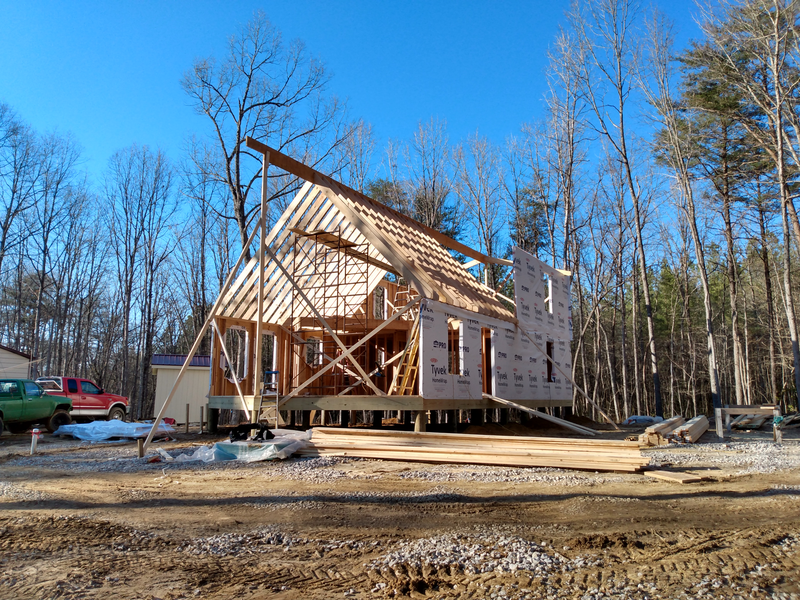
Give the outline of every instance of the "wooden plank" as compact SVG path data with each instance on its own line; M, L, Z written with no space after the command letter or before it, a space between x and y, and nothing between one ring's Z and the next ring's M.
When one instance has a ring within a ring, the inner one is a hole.
M645 433L661 433L665 431L671 430L685 422L685 417L679 415L650 426L645 429Z
M658 470L654 470L652 471L644 471L644 474L650 477L681 484L697 482L705 480L705 477L682 472L678 472Z
M264 248L267 241L266 219L267 195L267 176L269 161L269 152L263 155L260 217L259 224L260 236L258 253L259 265L258 271L259 275L258 281L257 310L255 341L255 354L253 370L254 383L252 392L260 397L262 392L262 368L263 324L263 294L259 292L264 289L265 279ZM252 411L253 422L258 422L260 415L260 409ZM276 420L276 426L278 420L277 415Z
M148 448L163 417L165 412L174 396L185 372L204 338L206 331L215 317L221 306L223 301L223 295L228 289L246 254L246 248L253 242L258 229L254 229L249 238L246 245L242 250L238 259L222 286L220 294L212 307L191 348L183 364L169 393L155 419L142 448L143 453Z
M534 441L538 444L567 444L571 447L606 448L625 448L639 453L638 443L619 440L591 440L571 438L544 437L534 436L512 436L477 434L467 434L440 432L429 432L421 433L387 430L352 428L328 428L326 429L315 429L314 436L328 435L349 436L372 436L388 438L397 437L417 441L439 439L448 442L467 441L471 443L479 441L488 442L506 442L523 443L527 441Z
M303 455L316 456L345 456L428 462L447 462L467 464L485 464L523 466L540 466L592 470L635 472L647 465L650 459L641 454L636 443L607 440L593 440L435 433L412 433L395 431L316 428L313 433L310 446L303 450Z
M384 459L411 462L456 463L473 465L478 464L497 466L526 467L543 467L595 471L624 472L637 472L644 466L628 465L621 463L608 464L572 462L567 459L560 460L554 459L531 457L527 459L523 457L506 457L499 455L488 455L482 456L470 455L402 452L404 453L389 453L367 450L324 450L307 447L300 450L297 454L308 457L317 456L327 456Z

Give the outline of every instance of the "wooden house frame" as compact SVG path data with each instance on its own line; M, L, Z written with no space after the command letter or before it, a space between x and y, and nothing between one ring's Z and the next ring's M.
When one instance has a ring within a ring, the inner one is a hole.
M213 331L209 409L241 409L254 419L264 396L261 342L265 334L274 336L275 401L281 410L385 410L416 411L497 408L501 399L529 408L572 406L569 304L570 273L548 267L530 255L516 249L514 261L486 256L416 221L249 137L246 146L264 156L260 218L245 248L259 238L258 251L243 267L245 251L239 256L186 359L189 364L208 328ZM270 165L297 177L303 185L269 232L266 226L266 173ZM516 298L509 298L483 284L467 270L478 264L499 264L512 267ZM249 371L238 376L223 368L234 363L226 348L225 337L233 327L246 331ZM451 249L471 260L463 265L450 254ZM160 410L153 432L173 395L174 388Z

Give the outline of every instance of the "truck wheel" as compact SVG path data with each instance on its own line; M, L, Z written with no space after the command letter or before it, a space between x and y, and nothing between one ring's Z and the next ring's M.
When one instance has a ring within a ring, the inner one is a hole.
M107 420L124 420L126 415L125 410L118 406L114 406L110 411L107 417Z
M4 425L3 420L1 415L0 417L0 434L1 436L3 431Z
M10 423L6 425L9 431L13 434L23 434L29 430L29 424L25 423Z
M53 414L48 421L46 427L48 432L52 433L56 431L59 427L63 425L67 425L71 423L71 418L68 412L62 409L57 409Z

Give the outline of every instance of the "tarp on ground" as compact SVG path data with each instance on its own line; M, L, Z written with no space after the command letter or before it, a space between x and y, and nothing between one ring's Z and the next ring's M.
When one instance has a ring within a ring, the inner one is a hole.
M307 445L311 437L311 431L297 431L276 429L271 431L275 437L267 442L251 442L247 441L231 442L220 442L207 446L200 447L190 454L181 454L174 457L162 449L157 449L160 455L168 462L183 462L200 461L204 462L227 461L235 460L245 462L254 462L281 459L285 459L301 448Z
M152 424L135 422L131 423L118 420L96 421L82 424L61 425L52 435L56 436L69 435L81 440L97 442L117 438L128 438L133 439L146 438L152 428ZM165 435L176 431L168 425L160 423L156 433Z

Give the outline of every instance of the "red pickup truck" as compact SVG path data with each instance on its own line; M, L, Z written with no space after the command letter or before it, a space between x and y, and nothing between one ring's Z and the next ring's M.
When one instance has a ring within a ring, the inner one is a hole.
M72 417L86 417L94 419L124 420L129 409L128 398L118 395L107 393L93 382L87 379L58 376L37 377L36 382L45 389L46 393L51 396L68 396L72 401L72 409L70 413Z

